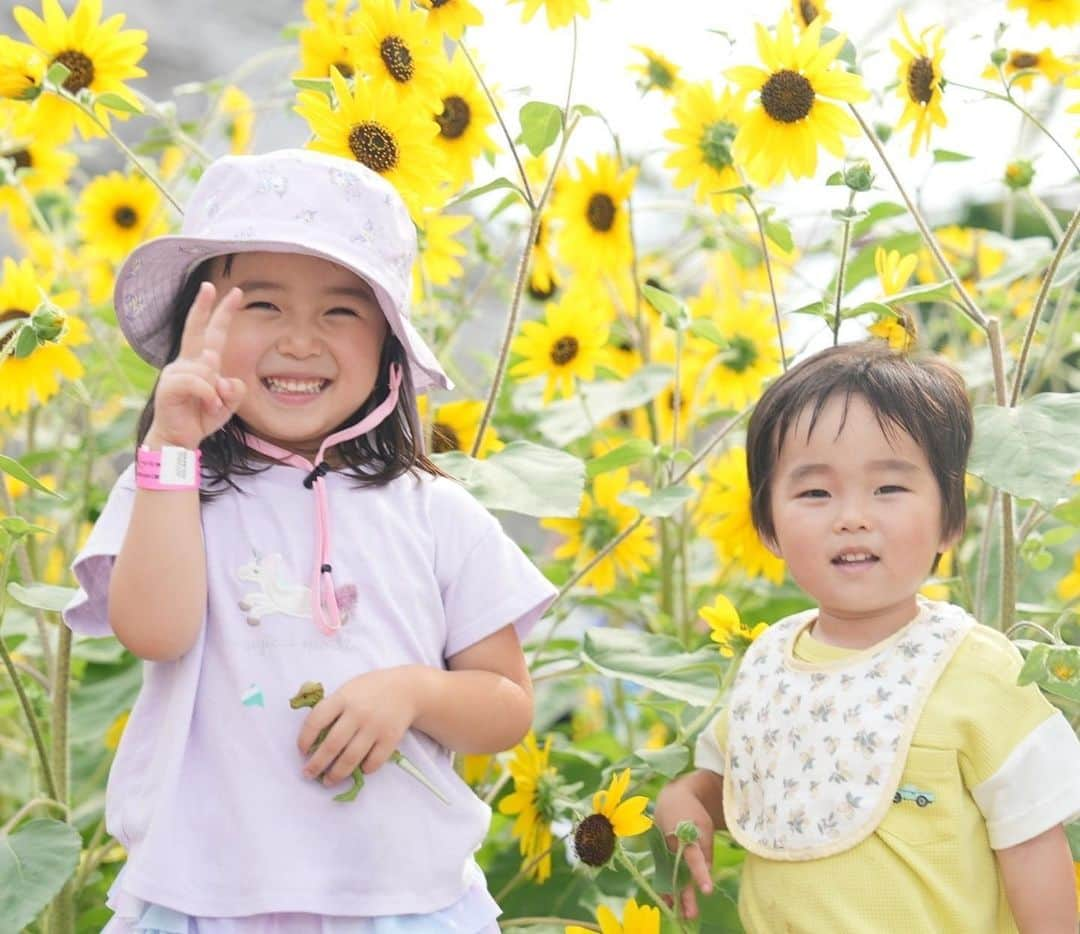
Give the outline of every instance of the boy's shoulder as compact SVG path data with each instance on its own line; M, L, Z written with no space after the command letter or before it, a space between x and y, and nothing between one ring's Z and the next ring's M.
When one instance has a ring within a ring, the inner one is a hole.
M985 624L976 621L958 648L951 667L958 668L968 672L1001 673L1014 678L1022 665L1022 657L1016 646L1002 633Z

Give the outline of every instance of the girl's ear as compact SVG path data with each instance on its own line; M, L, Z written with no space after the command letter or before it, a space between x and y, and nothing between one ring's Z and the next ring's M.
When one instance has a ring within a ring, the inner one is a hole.
M947 535L943 534L938 546L937 551L939 554L943 554L956 546L962 537L962 530L953 532Z

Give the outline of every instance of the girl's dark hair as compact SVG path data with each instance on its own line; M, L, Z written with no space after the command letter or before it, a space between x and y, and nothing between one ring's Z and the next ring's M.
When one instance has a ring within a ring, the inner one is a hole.
M446 475L424 455L407 355L399 339L390 331L384 342L374 389L360 407L333 431L339 431L356 424L389 395L389 372L391 364L397 363L403 370L398 402L388 417L370 432L336 445L334 450L348 468L344 471L360 485L377 486L385 484L405 473L421 471L436 476ZM248 426L235 414L223 427L200 443L203 477L210 482L210 489L201 492L200 499L205 503L224 493L227 486L238 490L232 475L251 476L274 465L254 456L242 438ZM169 318L170 344L166 363L172 362L179 354L185 321L202 282L210 279L212 258L204 261L193 271L174 301ZM154 418L154 389L137 422L137 444L143 444ZM233 256L226 256L225 273L230 271Z
M938 359L913 357L893 350L881 342L867 340L828 348L793 366L767 389L753 410L748 429L746 449L752 523L764 540L776 542L770 497L775 466L788 433L803 412L811 414L807 433L812 432L824 406L836 395L844 398L844 418L852 395L866 400L887 437L901 429L912 437L925 454L940 491L942 502L942 535L948 537L962 533L966 521L965 472L973 434L972 410L962 378L951 366Z

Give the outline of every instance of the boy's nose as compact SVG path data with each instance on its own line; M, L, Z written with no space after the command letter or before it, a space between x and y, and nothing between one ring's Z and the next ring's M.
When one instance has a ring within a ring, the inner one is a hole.
M834 531L862 531L871 528L868 513L864 506L859 502L849 500L841 502L834 521Z

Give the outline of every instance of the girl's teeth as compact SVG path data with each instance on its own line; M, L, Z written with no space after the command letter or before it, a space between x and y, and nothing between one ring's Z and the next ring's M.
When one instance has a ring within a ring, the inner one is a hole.
M318 393L325 385L325 380L312 380L308 381L292 380L281 380L273 378L266 378L265 382L270 389L274 391L289 393Z

